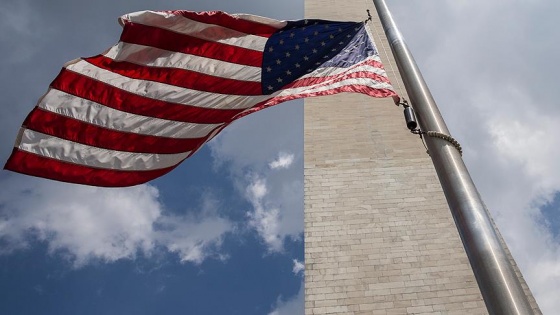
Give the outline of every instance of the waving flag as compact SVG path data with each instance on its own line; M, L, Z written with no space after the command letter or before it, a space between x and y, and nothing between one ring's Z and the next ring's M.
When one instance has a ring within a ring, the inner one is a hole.
M248 114L285 101L305 97L336 94L342 92L357 92L376 97L395 96L374 46L362 22L338 22L319 20L281 21L245 14L231 15L221 12L168 11L164 12L143 11L122 16L119 20L124 27L119 43L101 55L76 60L66 64L37 105L24 121L12 154L4 168L20 173L79 184L114 187L140 184L165 174L191 155L233 121Z

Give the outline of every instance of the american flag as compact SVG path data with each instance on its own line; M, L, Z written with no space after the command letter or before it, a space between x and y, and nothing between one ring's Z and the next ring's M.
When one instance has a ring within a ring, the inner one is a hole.
M245 14L229 14L217 11L211 12L169 11L159 12L144 11L124 15L119 20L123 27L120 41L103 54L67 63L23 123L12 154L5 165L6 169L25 174L67 182L108 187L130 186L146 182L167 173L191 155L233 121L248 114L292 99L348 92L357 92L376 97L396 96L381 65L379 57L363 22L339 22L320 20L281 21Z

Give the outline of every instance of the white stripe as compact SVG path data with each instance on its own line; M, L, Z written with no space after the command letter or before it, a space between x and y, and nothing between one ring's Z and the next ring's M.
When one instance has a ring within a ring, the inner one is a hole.
M81 144L74 142L47 135L27 129L22 133L21 143L18 148L22 150L42 156L80 165L104 169L131 171L142 171L160 169L170 167L176 165L189 155L191 151L178 154L157 154L135 153L103 149Z
M142 11L123 15L121 18L132 22L168 30L178 33L195 37L206 40L259 51L263 51L268 38L259 36L248 34L217 25L198 22L179 15L175 15L169 12Z
M248 21L254 22L270 26L275 28L280 29L286 26L288 22L284 21L276 20L271 18L260 16L242 13L240 14L231 14L231 16Z
M162 83L150 81L133 79L112 72L95 66L85 61L81 60L74 63L66 65L67 69L123 90L145 97L163 101L206 108L221 109L243 109L251 107L271 96L246 96L222 94L193 90Z
M247 66L209 58L165 50L149 46L140 45L120 42L104 54L107 57L117 61L125 61L141 65L153 67L162 67L189 70L213 76L244 81L260 82L261 76L261 67Z
M205 136L216 128L223 124L201 124L180 122L138 115L125 112L108 107L55 89L50 89L38 105L42 109L69 117L105 128L123 132L162 137L173 138L200 138Z

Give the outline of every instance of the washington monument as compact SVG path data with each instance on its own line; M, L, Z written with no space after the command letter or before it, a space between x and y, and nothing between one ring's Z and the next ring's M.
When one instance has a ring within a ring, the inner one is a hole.
M396 107L392 99L378 99L356 94L343 94L335 96L306 99L304 118L305 146L304 167L305 189L305 314L499 314L503 306L493 298L495 290L487 287L485 283L496 284L480 276L484 271L473 272L473 262L477 263L475 254L468 256L432 160L419 137L410 133L403 119L402 107ZM335 1L305 0L305 17L349 21L365 20L367 9L372 13L372 21L368 25L390 80L403 98L410 100L374 3L370 1ZM521 287L520 314L541 312L500 235L495 231L516 282ZM467 238L469 233L463 232L463 238ZM457 150L451 146L445 150Z

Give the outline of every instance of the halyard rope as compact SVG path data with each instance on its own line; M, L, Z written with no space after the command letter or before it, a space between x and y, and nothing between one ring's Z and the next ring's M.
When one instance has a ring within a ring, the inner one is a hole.
M412 134L413 133L421 135L419 136L425 135L445 140L454 146L462 156L463 151L461 146L459 142L455 139L452 136L435 131L430 131L424 132L419 129L411 130ZM372 25L368 29L373 29L376 39L378 39L381 46L386 59L389 65L391 73L394 75L396 73L393 64L390 59L387 48L384 44L384 41L381 39L380 34L377 29L373 24L372 17L369 10L367 10L368 18L363 22L367 25L370 21ZM395 75L395 79L397 86L397 94L401 96L403 91L400 80Z
M403 97L403 90L400 81L396 75L395 76L396 73L392 62L389 56L387 47L384 45L384 41L381 39L380 34L377 29L373 24L373 20L369 19L372 17L367 9L368 14L368 18L365 22L366 26L368 26L368 21L371 22L371 26L367 29L371 30L372 28L375 34L374 46L378 46L375 43L377 39L378 41L381 45L381 47L385 56L385 60L386 60L390 68L390 70L395 79L397 86L396 90L397 94L401 97Z

